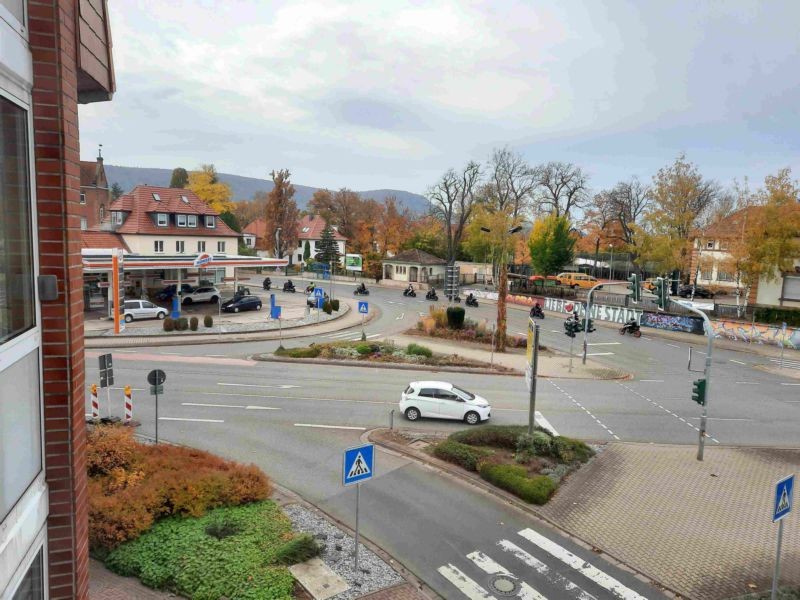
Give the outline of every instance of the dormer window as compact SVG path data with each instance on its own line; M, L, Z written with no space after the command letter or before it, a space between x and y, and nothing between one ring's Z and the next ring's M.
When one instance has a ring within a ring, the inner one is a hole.
M181 199L183 203L188 204L189 204L189 200L186 195L181 195Z
M302 230L303 233L308 233L310 231L310 227L303 227Z
M161 199L159 194L154 192L152 194L154 201L159 202L160 202Z
M176 215L176 223L178 227L186 227L187 225L187 215L183 214L180 214Z
M188 215L187 218L187 226L190 227L197 227L197 215Z
M215 216L211 215L206 215L205 218L205 226L208 228L215 228L216 225L215 220Z
M168 215L165 213L157 213L156 216L156 222L159 227L164 227L168 226Z
M111 214L111 221L113 225L122 225L123 221L123 213L120 211L112 211Z

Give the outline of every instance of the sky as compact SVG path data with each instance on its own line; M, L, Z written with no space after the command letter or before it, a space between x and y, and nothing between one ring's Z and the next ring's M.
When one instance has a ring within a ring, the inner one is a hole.
M748 177L757 186L766 175L788 165L800 179L800 2L719 0L586 1L570 0L485 1L290 1L112 0L110 10L117 89L113 101L80 107L82 159L92 160L102 142L105 161L116 165L190 169L213 162L219 171L265 179L273 169L289 168L294 182L312 186L361 190L390 188L422 193L447 169L474 160L485 163L494 148L508 146L534 164L555 160L576 163L586 170L595 191L636 175L645 182L682 152L707 176L725 185Z

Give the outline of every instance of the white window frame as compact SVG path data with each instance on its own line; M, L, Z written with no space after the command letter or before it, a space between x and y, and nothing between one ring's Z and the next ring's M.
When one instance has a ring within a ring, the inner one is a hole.
M704 249L710 250L714 250L715 242L716 241L712 239L706 241L706 248Z
M185 252L185 242L182 240L176 240L175 244L176 246L176 253L180 254L184 254Z
M197 244L197 249L198 253L201 252L205 252L206 248L206 242L204 241L198 241Z
M183 214L177 214L176 217L176 225L179 227L186 227L187 225L187 215Z
M88 221L87 217L83 217L80 217L80 228L83 232L84 231L88 230Z
M187 226L193 228L197 227L197 215L187 215Z
M164 241L162 240L154 240L154 253L159 254L165 253L164 252Z
M87 201L86 200L86 195L84 192L80 192L80 203L81 205L85 205Z
M217 252L219 253L223 253L227 250L225 250L226 246L226 242L224 241L218 241L217 244Z
M123 221L123 215L122 211L112 211L111 216L111 221L113 225L122 225Z
M169 223L168 213L156 213L156 225L159 227L167 227ZM163 218L163 224L162 221L162 216Z
M216 226L215 216L213 215L205 215L205 226L208 228L215 228Z

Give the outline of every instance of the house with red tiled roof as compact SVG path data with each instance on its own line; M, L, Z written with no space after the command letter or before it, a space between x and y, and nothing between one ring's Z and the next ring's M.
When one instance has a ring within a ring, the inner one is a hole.
M104 219L108 207L111 202L111 194L104 168L102 156L98 153L97 161L80 161L80 201L79 206L80 224L82 230L98 229Z
M242 232L243 244L249 248L254 248L259 251L266 251L270 250L265 238L266 238L267 225L265 219L261 218L260 217L246 226Z
M317 215L306 215L299 220L298 225L298 245L293 253L292 260L297 264L302 264L306 243L308 243L310 248L310 256L312 260L318 251L317 246L322 238L322 232L326 226L326 220ZM338 249L343 261L346 251L346 246L347 238L338 231L334 225L333 230L334 238L337 244Z

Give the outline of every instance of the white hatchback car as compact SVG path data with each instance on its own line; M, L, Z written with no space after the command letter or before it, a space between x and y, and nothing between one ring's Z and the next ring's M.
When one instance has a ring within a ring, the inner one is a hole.
M126 322L130 322L136 319L156 319L163 320L168 314L166 309L146 300L125 300L124 305L124 318Z
M198 302L209 302L214 304L218 302L220 297L220 293L218 289L212 286L206 287L199 287L190 292L184 292L182 296L182 304L187 305Z
M477 424L490 418L491 414L491 405L487 400L460 388L450 383L438 381L417 381L409 384L405 391L401 394L400 409L409 421L415 421L422 417L429 417L462 420L471 425Z

